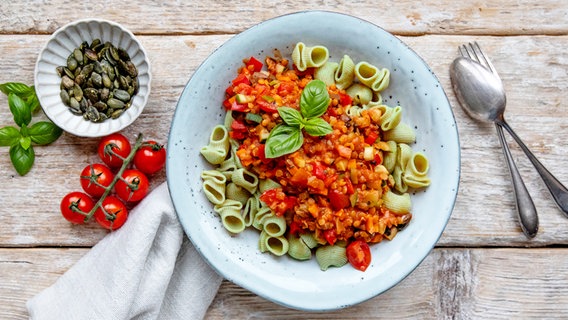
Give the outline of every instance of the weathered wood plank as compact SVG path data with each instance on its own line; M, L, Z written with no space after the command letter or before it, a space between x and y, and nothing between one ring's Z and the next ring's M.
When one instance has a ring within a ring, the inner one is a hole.
M208 311L205 319L240 319L249 318L262 319L266 318L275 319L305 318L316 319L378 319L387 316L391 318L465 319L478 318L505 319L516 318L566 318L568 314L566 307L568 303L568 249L435 249L414 272L399 284L385 293L359 305L334 312L307 313L279 306L225 280ZM27 319L26 301L51 284L81 257L85 254L88 249L0 249L0 319Z
M175 1L142 4L136 1L114 1L110 3L94 3L86 6L80 2L57 0L48 2L39 1L27 2L12 2L10 6L0 8L0 32L5 34L14 33L51 33L60 27L72 21L89 17L98 17L119 22L138 34L212 34L237 33L265 20L281 15L306 10L326 10L354 15L377 24L394 33L404 35L443 34L485 34L502 35L525 34L568 34L568 22L565 18L568 8L563 0L545 0L536 2L528 0L505 0L491 3L483 2L433 0L419 1L389 1L378 4L371 1L327 1L323 4L319 1L288 1L284 3L272 1L201 1L197 2Z
M457 36L402 37L431 67L438 76L452 104L460 136L462 159L461 183L457 203L451 220L439 244L445 246L501 246L505 245L536 246L568 243L568 222L556 207L551 197L529 162L515 143L510 143L515 158L540 214L541 229L537 239L526 241L517 224L509 177L493 125L477 123L468 118L458 105L451 88L448 68L457 51L457 45L467 41L478 40L492 58L505 84L509 105L507 116L511 125L539 158L562 181L568 184L568 166L564 165L568 147L568 114L563 103L568 81L568 62L563 53L568 44L568 37L479 37ZM36 148L36 165L26 177L19 177L12 168L5 147L0 150L0 246L31 246L50 245L89 246L94 244L106 233L96 226L71 226L60 217L58 209L60 199L68 192L80 189L78 174L83 167L98 160L95 150L97 141L64 134L58 141L49 146ZM144 36L140 37L150 56L154 75L149 103L141 117L123 132L133 139L138 132L165 143L177 100L190 76L209 53L231 37L211 35L170 37ZM0 55L7 58L0 60L0 82L19 81L30 84L33 80L33 64L48 36L0 36ZM0 126L11 125L13 121L8 109L6 97L0 94ZM154 184L166 180L163 172L152 179Z

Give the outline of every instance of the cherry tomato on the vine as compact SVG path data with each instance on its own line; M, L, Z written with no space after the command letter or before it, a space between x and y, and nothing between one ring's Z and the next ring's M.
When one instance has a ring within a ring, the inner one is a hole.
M121 177L115 185L115 191L118 197L123 200L129 202L136 202L142 199L147 195L149 188L149 181L145 174L138 170L134 169L128 169L123 172Z
M146 174L152 174L160 170L164 167L166 160L166 149L161 145L156 142L157 141L150 141L144 142L142 146L137 150L134 156L133 162L135 167L141 171Z
M106 189L104 189L110 186L114 178L114 176L110 168L102 164L97 163L88 165L82 170L80 178L82 188L85 192L94 197L98 197L102 196Z
M128 215L128 211L124 203L119 199L113 196L107 196L102 202L101 206L95 212L94 217L98 224L107 229L111 230L115 230L119 228L126 222Z
M361 240L355 240L348 245L346 249L346 253L348 260L353 267L361 271L365 271L370 264L371 260L371 254L369 245L365 242Z
M105 164L111 168L117 168L121 167L123 163L123 159L129 155L131 151L131 145L127 138L123 135L119 133L114 133L107 136L103 137L99 143L98 148L98 154L101 159Z
M62 214L65 219L72 223L77 224L84 224L85 220L85 214L87 214L94 208L94 203L90 197L86 194L82 192L75 191L68 194L63 198L60 204L60 209Z

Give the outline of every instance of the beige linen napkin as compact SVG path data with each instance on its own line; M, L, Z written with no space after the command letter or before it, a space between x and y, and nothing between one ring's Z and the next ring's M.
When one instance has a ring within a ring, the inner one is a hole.
M132 210L126 223L122 228L108 234L52 285L38 294L26 303L31 319L97 319L202 319L217 291L222 280L203 260L184 234L171 201L166 183L162 183Z

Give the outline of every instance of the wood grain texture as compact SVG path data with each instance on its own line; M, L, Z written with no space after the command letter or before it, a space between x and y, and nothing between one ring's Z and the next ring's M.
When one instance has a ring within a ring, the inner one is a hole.
M549 0L537 1L525 0L477 1L452 1L442 0L406 1L386 0L379 3L359 0L349 1L319 1L315 0L303 1L261 1L257 0L245 1L155 1L140 5L138 1L121 1L84 3L79 1L57 0L47 2L37 0L26 2L12 2L10 6L0 8L0 33L14 33L49 34L66 24L75 20L91 17L99 17L112 20L122 24L137 34L230 34L240 32L260 22L277 16L304 10L325 10L349 14L371 21L396 34L405 35L446 34L489 34L493 35L534 34L560 35L568 33L567 7L563 0ZM136 8L134 15L132 8Z
M434 250L415 271L399 284L383 294L355 306L332 312L305 312L286 308L268 301L225 280L204 319L210 320L239 319L383 319L387 314L389 319L406 319L410 318L429 319L495 319L526 318L543 319L566 318L568 299L568 249L447 249ZM3 281L0 287L0 319L27 319L26 301L51 284L86 253L88 249L0 249L0 277Z

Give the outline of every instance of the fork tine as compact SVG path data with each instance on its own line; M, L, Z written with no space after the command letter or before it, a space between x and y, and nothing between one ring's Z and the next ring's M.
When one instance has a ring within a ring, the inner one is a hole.
M497 75L497 72L492 63L490 60L481 49L478 43L474 42L473 44L469 43L478 58L478 60L481 64L485 66L493 73Z
M473 59L472 58L468 50L467 49L466 45L462 45L458 47L459 53L460 53L462 57L467 58Z

